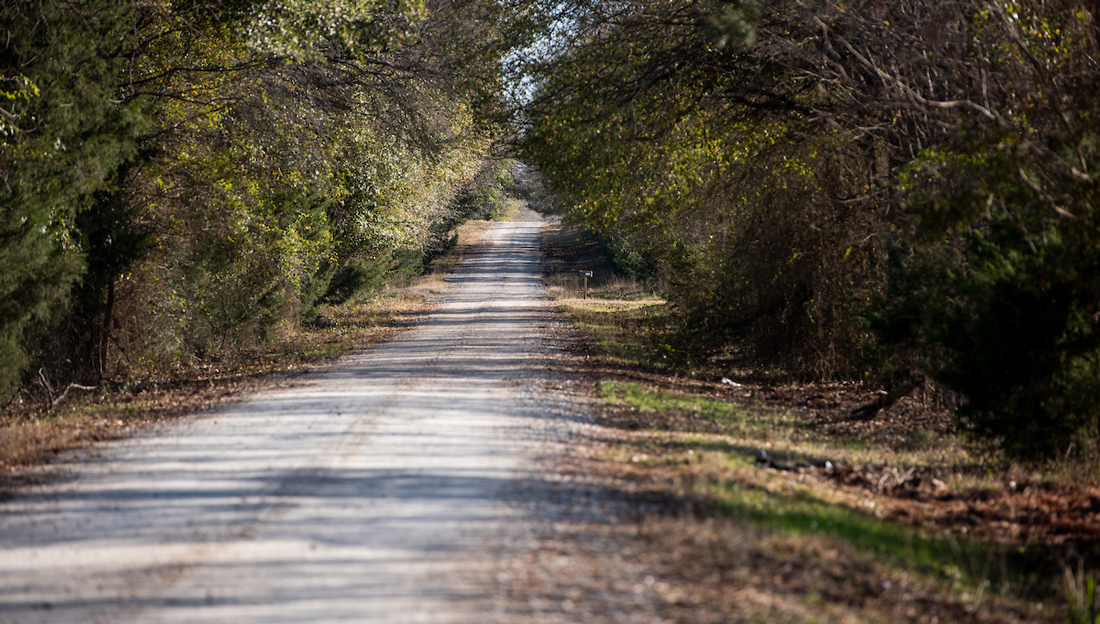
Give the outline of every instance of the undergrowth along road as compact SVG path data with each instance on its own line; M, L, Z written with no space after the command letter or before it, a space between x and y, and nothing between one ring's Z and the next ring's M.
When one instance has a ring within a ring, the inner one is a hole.
M953 413L930 392L915 393L872 421L851 419L848 409L868 402L875 390L854 382L800 383L775 371L759 370L738 354L716 354L712 360L687 363L675 359L676 311L640 284L613 277L597 240L561 225L551 225L543 240L551 291L580 334L573 347L579 373L585 375L599 401L600 451L577 472L597 472L610 489L632 501L639 516L630 563L644 566L654 580L656 612L668 622L778 621L927 622L1092 622L1100 611L1100 599L1088 590L1100 552L1100 489L1095 481L1095 466L1059 465L1023 467L1004 461L993 448L969 445L957 434ZM584 300L571 274L590 265L606 270Z

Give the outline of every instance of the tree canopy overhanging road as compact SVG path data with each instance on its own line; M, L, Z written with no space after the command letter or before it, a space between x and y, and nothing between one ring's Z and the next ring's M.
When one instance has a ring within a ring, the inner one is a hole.
M397 0L71 0L8 0L0 4L0 436L0 469L15 475L67 448L117 434L125 411L147 413L149 394L279 367L300 340L321 342L344 330L332 318L400 291L458 245L460 224L498 219L523 202L587 235L568 252L592 250L611 277L655 296L652 305L625 304L588 317L621 321L628 365L692 379L727 379L754 401L753 384L843 384L797 405L831 405L811 425L889 445L889 453L926 452L947 438L953 451L902 474L929 485L934 470L1003 477L1008 540L1054 539L1017 528L1045 524L1092 496L1100 447L1100 8L1099 0L853 0ZM143 544L108 558L118 569L78 599L14 598L22 610L63 603L79 611L126 585L197 596L191 558L233 575L237 555L274 580L297 569L245 548L253 527L307 523L295 502L315 490L336 510L341 488L362 483L324 480L385 429L387 410L440 405L462 410L466 399L443 399L406 369L441 370L482 340L458 328L524 322L522 309L483 312L463 287L419 334L438 330L440 339L384 347L347 407L296 402L297 387L276 400L257 467L240 470L195 460L200 439L216 450L265 417L246 411L217 420L193 419L165 439L143 438L111 447L118 457L54 493L18 498L5 512L20 561L34 561L27 542L54 534L35 514L84 506L124 520L59 526L49 551L63 558L68 534L115 540L147 509L168 527L221 527L156 544L164 563L130 558ZM1016 515L1022 471L1074 481L1042 514ZM48 556L10 596L52 595L54 573L79 575L91 549L66 566ZM500 370L524 368L502 341L468 363L496 389ZM474 281L502 270L501 289L535 282L531 267L493 261L460 278ZM1089 533L1089 511L1057 538L1066 555L1100 549ZM919 396L938 414L878 428L894 405ZM497 474L462 480L458 463L446 483L487 502ZM1069 593L1087 595L1095 569L1064 570ZM503 414L519 389L485 398L478 413ZM153 461L134 475L147 485L117 490L112 478ZM523 464L524 451L492 455L505 473ZM203 469L245 481L196 487ZM239 538L240 551L218 564L219 544ZM319 542L285 544L288 553L325 552ZM530 246L535 226L508 226ZM472 398L489 391L472 379L462 384ZM195 492L163 508L159 494ZM838 396L863 393L860 406L841 405ZM284 406L306 417L283 427ZM131 564L152 574L122 581ZM777 456L760 467L797 467ZM427 360L402 360L423 345ZM211 589L213 609L230 609ZM331 370L327 381L355 385Z
M924 377L960 409L958 423L1020 462L1090 454L1096 447L1100 398L1097 259L1097 92L1100 81L1100 42L1096 1L943 3L924 0L842 3L709 0L703 2L490 0L382 2L169 2L15 0L0 7L4 46L0 64L0 392L5 400L53 402L71 385L111 387L163 374L318 320L318 306L381 288L395 274L411 274L448 244L454 224L497 211L509 166L500 155L523 156L545 171L563 211L611 245L617 272L657 283L682 321L671 352L687 366L732 352L801 379L858 379L890 389Z

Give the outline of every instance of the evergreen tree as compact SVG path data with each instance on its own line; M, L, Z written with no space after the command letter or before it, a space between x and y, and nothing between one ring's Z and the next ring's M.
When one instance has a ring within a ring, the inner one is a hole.
M129 4L112 0L89 0L61 3L38 0L9 0L0 7L0 117L0 351L0 394L10 392L28 358L27 343L65 303L74 284L86 267L85 248L75 226L77 216L92 204L95 194L108 189L117 169L136 154L136 139L143 127L143 118L137 104L120 102L116 93L117 79L125 64L132 18Z

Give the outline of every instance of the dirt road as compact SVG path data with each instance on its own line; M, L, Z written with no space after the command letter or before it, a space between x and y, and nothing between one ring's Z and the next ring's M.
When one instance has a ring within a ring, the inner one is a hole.
M535 396L548 366L539 327L547 318L535 261L539 223L503 223L488 231L486 247L452 277L452 287L425 323L380 347L363 350L325 369L287 381L246 401L193 417L159 431L104 446L64 467L68 478L24 493L0 505L0 622L489 622L501 615L499 562L522 549L531 502L532 461L546 432L547 396Z

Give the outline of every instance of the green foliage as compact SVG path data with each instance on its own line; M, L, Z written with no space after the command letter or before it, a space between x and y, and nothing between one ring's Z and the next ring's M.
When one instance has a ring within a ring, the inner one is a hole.
M505 190L512 182L511 168L516 164L510 159L500 161L487 161L474 179L461 190L452 202L455 213L455 223L469 219L480 219L487 220L499 215L504 206Z
M1067 575L1071 579L1068 597L1069 616L1066 624L1100 624L1100 597L1097 592L1097 581L1090 577L1086 579L1073 579L1071 574L1067 570Z
M644 246L646 242L644 238L636 234L616 235L608 242L612 256L612 262L617 273L636 280L645 280L653 276L655 272L655 268L647 254Z
M426 9L423 0L387 2L376 0L339 0L320 3L309 0L282 0L278 2L258 2L249 13L245 27L249 48L282 57L317 60L323 58L324 50L321 42L330 43L353 57L369 57L372 52L401 46L413 37L411 26L425 17Z
M1097 33L1091 4L1065 10L1044 3L1004 6L972 2L944 6L928 2L814 5L637 1L615 6L583 2L570 5L565 46L533 62L537 92L527 108L523 148L548 174L575 222L619 242L625 263L653 267L684 324L676 343L686 361L702 361L733 349L798 376L814 378L844 376L888 377L895 368L923 367L941 385L962 394L961 423L982 437L1000 439L1011 457L1034 459L1067 453L1095 453L1100 435L1100 382L1096 334L1100 294L1097 240L1097 143L1096 73Z
M0 214L0 393L7 395L28 360L27 347L48 320L57 315L69 297L69 291L86 269L87 242L77 230L76 219L93 204L96 193L108 190L119 167L136 155L136 138L145 123L138 104L119 102L115 94L116 80L125 65L125 36L132 17L130 5L106 0L91 0L62 4L18 1L6 2L0 10L4 46L0 54L0 200Z
M719 49L732 45L751 45L757 41L757 33L753 23L759 18L759 9L754 3L743 0L718 0L709 22L709 33L712 44Z
M270 3L247 0L224 3L134 3L117 0L90 0L63 4L12 2L2 8L7 37L0 67L0 169L6 182L0 237L0 388L6 392L29 361L27 345L38 344L35 361L53 381L153 375L238 346L277 338L283 329L312 321L315 303L328 292L379 288L379 281L421 272L425 255L446 247L455 215L451 199L477 175L496 129L504 25L521 17L493 2L434 4L399 2ZM52 318L55 327L45 342L26 341Z
M1094 455L1100 435L1100 340L1096 315L1100 305L1100 232L1094 206L1099 198L1094 181L1064 179L1058 186L1058 210L1044 199L1045 192L1031 182L1026 170L1041 166L1028 160L1037 155L1003 140L991 145L962 145L968 151L950 155L930 154L913 163L904 180L912 198L911 209L920 220L919 245L907 253L898 249L890 266L890 289L883 295L873 327L884 343L923 357L923 364L936 378L968 399L960 411L964 423L982 435L1000 439L1011 456L1029 460L1068 453ZM927 178L931 170L948 180L967 180L966 184L930 187Z
M328 303L337 304L343 303L358 295L379 292L385 284L388 275L393 266L393 258L389 253L371 257L364 257L348 260L342 265L332 278L324 298Z

